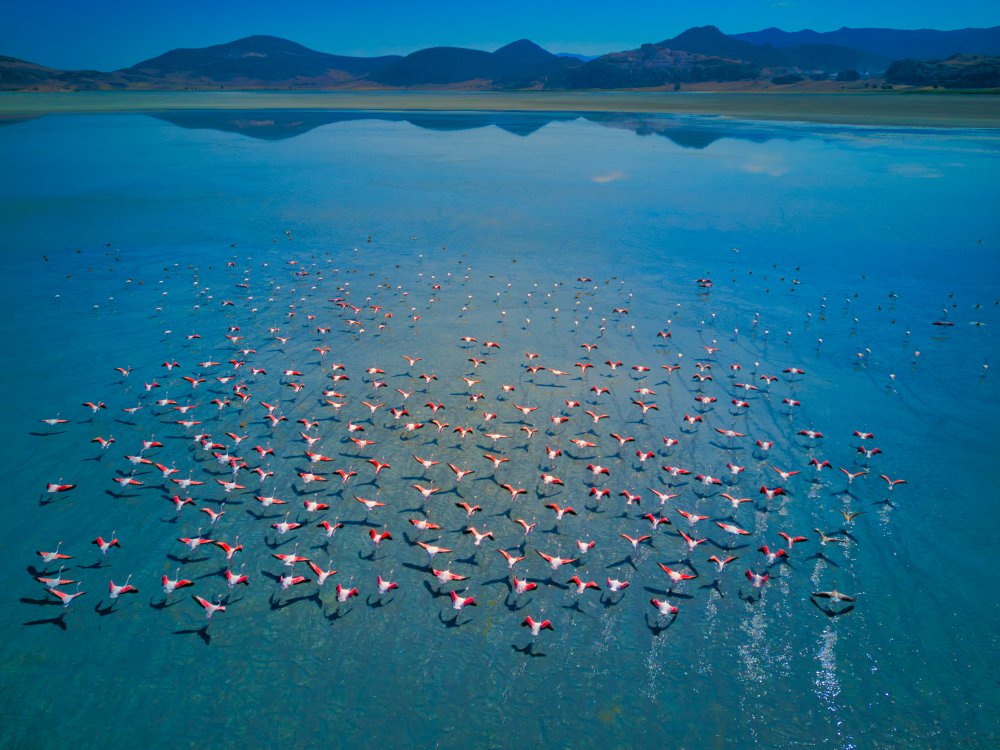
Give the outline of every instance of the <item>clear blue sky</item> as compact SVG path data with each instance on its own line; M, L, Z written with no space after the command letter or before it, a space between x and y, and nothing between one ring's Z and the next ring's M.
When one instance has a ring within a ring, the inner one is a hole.
M693 25L714 24L729 34L774 26L790 31L809 28L825 32L842 26L946 29L1000 25L1000 3L995 0L951 0L947 3L918 0L513 0L486 3L475 0L283 0L173 0L154 2L143 0L58 0L51 2L0 0L0 53L59 68L114 70L178 47L201 47L255 34L278 35L324 52L359 55L406 53L428 46L445 45L493 49L525 36L554 52L604 53L667 39Z

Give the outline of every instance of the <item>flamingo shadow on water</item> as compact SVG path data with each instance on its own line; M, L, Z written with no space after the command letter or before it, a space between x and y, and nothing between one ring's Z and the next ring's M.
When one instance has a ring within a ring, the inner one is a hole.
M472 618L468 618L460 623L459 620L461 614L457 611L454 616L450 620L444 617L443 613L439 613L438 618L447 628L458 628L466 625L473 621Z
M544 653L535 649L535 641L531 641L524 646L519 646L515 644L511 645L512 650L530 657L544 657L548 656Z
M676 622L677 616L673 614L667 622L661 625L657 620L650 618L647 614L646 624L647 628L652 632L654 636L658 636L670 628Z
M313 601L320 609L324 606L318 590L310 594L300 595L286 599L282 599L279 592L274 592L269 599L269 604L272 611L279 611L299 602L304 601Z
M173 634L178 635L197 635L199 639L203 641L206 646L210 645L211 640L211 636L208 631L209 624L207 623L199 628L184 629L182 630L174 631Z
M21 597L18 602L25 604L30 604L42 606L49 605L56 606L61 604L55 600L46 598L42 599L35 599L28 597Z
M353 607L342 608L338 606L330 612L324 612L324 616L328 621L334 622L347 616L353 611Z
M368 598L365 601L368 607L374 610L384 607L392 603L395 598L394 596L384 597L374 594L370 594Z
M507 609L514 613L515 613L531 604L534 598L530 597L523 599L519 596L514 594L513 590L504 597L504 604Z
M834 609L831 607L823 607L814 597L810 597L810 602L821 612L828 617L832 619L849 613L855 609L855 605L851 604L839 610Z
M65 632L69 628L65 620L66 613L62 612L57 617L40 619L23 622L23 626L33 626L49 624L56 626Z
M149 607L156 610L162 611L178 603L181 599L175 599L165 596L161 599L157 600L150 598Z

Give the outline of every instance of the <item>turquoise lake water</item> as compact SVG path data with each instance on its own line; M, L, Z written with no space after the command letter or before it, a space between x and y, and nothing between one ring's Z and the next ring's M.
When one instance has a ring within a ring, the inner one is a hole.
M814 126L675 116L259 111L185 113L45 116L0 126L3 332L5 563L0 570L0 746L299 747L995 747L1000 740L1000 612L992 598L999 512L994 495L1000 293L1000 137L994 131ZM316 579L304 562L287 569L274 555L295 553L338 572L320 588L313 580L282 592L276 579L288 570ZM227 588L224 551L210 544L191 552L177 539L200 536L245 545L231 566L248 574L249 587ZM58 571L35 554L62 546L66 593L86 592L66 608L35 579ZM200 432L246 463L231 494L219 484L234 472L193 439ZM439 586L417 541L453 549L429 561L468 578ZM539 588L517 597L498 549L526 557L513 571ZM789 548L778 532L808 537L770 566L758 547ZM183 491L140 456L204 483ZM163 574L195 582L166 599L159 583ZM130 577L140 592L110 600L108 586ZM575 574L602 587L579 595L565 584ZM535 638L520 624L526 616L553 622ZM104 557L91 540L113 534L122 542ZM208 621L194 594L226 604ZM834 588L857 599L853 604L810 596ZM537 552L580 560L553 571ZM697 577L673 586L658 563ZM676 617L658 616L651 597L679 607ZM338 604L335 584L359 588L359 596ZM178 493L195 501L178 514L168 499ZM476 548L466 526L495 534ZM771 575L762 588L752 587L745 570ZM408 521L425 517L443 527L422 532ZM450 590L479 605L453 610ZM400 583L380 599L376 576ZM441 489L424 504L413 483ZM327 542L317 523L344 523ZM558 523L548 503L576 508ZM76 484L70 492L45 493L48 482ZM542 472L561 476L564 487L541 485ZM288 419L272 428L263 402ZM625 592L609 593L607 578L629 581ZM278 535L285 513L303 527ZM446 463L476 472L458 483ZM375 550L369 528L393 535ZM676 509L707 516L692 528ZM721 573L707 559L737 555ZM620 534L653 536L634 549ZM705 541L690 552L679 530ZM503 483L528 490L514 504ZM698 473L722 478L722 486L695 482ZM305 483L299 472L316 472L330 481ZM143 484L124 488L112 480L132 475ZM511 459L495 471L483 453ZM483 506L470 520L456 502ZM644 418L633 399L658 404ZM288 501L264 509L255 495ZM369 512L354 496L386 503ZM721 492L751 501L732 508ZM768 501L760 486L788 491ZM391 464L377 477L369 458ZM643 514L671 519L654 529ZM412 455L442 462L425 470ZM333 470L357 471L345 485ZM751 532L736 538L718 522ZM653 491L677 493L662 506ZM663 465L692 471L674 479ZM333 460L310 463L306 449ZM596 542L580 557L576 540Z

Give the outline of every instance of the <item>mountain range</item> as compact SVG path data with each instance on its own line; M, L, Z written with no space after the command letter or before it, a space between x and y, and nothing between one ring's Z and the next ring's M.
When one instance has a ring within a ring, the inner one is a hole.
M355 57L323 53L285 39L262 34L204 48L176 49L116 71L62 71L16 58L0 56L0 90L203 89L324 89L442 88L490 90L677 87L708 82L829 80L840 74L843 81L882 75L897 60L933 61L956 54L1000 55L1000 27L952 31L875 29L842 29L831 32L765 30L728 36L713 26L694 27L670 39L592 58L570 54L553 54L525 38L491 52L457 47L429 47L404 56Z
M967 53L987 55L1000 55L1000 38L997 27L987 28L970 28L950 31L867 28L855 29L844 27L838 30L829 32L817 32L809 30L786 32L776 28L771 28L755 32L735 34L735 38L758 45L768 45L781 48L800 45L834 45L871 53L889 59L914 59L933 60L947 58L959 53Z

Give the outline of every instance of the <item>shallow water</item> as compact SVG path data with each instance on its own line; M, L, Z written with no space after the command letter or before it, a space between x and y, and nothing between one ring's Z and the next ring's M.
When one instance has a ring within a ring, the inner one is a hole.
M986 489L996 453L988 434L1000 415L995 382L997 307L1000 139L993 132L875 129L727 122L695 117L410 113L199 112L45 117L0 127L4 318L8 540L4 584L0 743L9 747L231 744L489 746L631 747L643 743L745 747L995 746L998 736L997 610L987 598L997 507ZM209 622L190 596L226 594L222 550L191 553L175 540L199 533L245 544L236 561L251 578ZM176 517L158 470L127 462L152 435L165 444L143 455L207 483L188 490L198 506L226 510L216 526L191 507ZM84 594L65 611L31 577L47 569L35 554L60 542ZM279 593L274 553L294 550L339 571L320 591L313 582ZM625 595L566 590L570 565L553 574L534 550L575 558L575 539L597 542L574 570L585 580L628 579ZM239 472L244 489L228 496L214 480L233 474L191 438L200 430L273 478ZM515 601L500 554L523 544L517 517L536 523L516 571L540 587ZM756 590L742 572L768 569L757 547L782 545L779 530L807 536ZM438 588L416 539L455 549L439 558L469 580ZM747 468L719 489L669 478L663 464L721 477L728 461ZM441 487L426 511L444 530L419 534L406 520L422 516L414 482ZM297 418L319 420L317 449L334 461L309 465ZM695 537L709 539L688 555L677 507L706 515ZM470 523L495 534L478 552L467 535L462 500L484 506ZM608 499L588 498L591 459L610 468ZM547 445L565 450L551 467L567 486L538 490ZM679 493L662 509L673 525L653 529L641 515L660 509L652 489ZM164 573L196 582L164 603L158 580ZM858 598L852 611L809 595L835 587ZM550 618L555 629L533 640L520 623L526 615ZM871 431L883 453L865 461L852 431ZM104 561L89 540L114 531L122 543ZM130 576L141 593L110 601L106 586ZM376 445L361 450L348 440L347 421L359 422ZM196 405L190 430L158 398ZM306 525L280 538L271 527L287 510ZM706 559L731 547L739 559L717 576ZM699 575L671 589L657 562ZM695 361L712 365L700 391L719 400L700 408ZM379 606L374 578L381 574L401 583ZM731 407L741 381L758 385L745 410ZM428 399L446 403L440 435L429 422ZM478 608L451 609L449 589L476 597ZM657 618L651 596L679 606L677 618ZM733 542L713 521L734 522L752 534ZM359 588L360 596L338 607L333 584ZM271 428L260 402L272 403L289 421ZM315 523L345 522L326 547ZM393 533L373 557L368 527ZM133 471L143 485L122 491L111 479ZM634 555L620 534L653 534ZM790 495L767 502L757 490L783 484ZM283 497L290 505L261 509L256 494ZM547 502L578 509L557 525ZM373 390L366 367L382 368L387 387ZM309 514L301 504L316 495L332 509ZM457 485L446 461L477 472ZM820 547L815 527L849 540ZM512 509L503 482L528 489ZM719 491L753 499L733 512ZM344 363L351 380L331 382L332 362ZM339 411L323 403L328 388L344 393ZM354 494L387 503L367 515ZM328 475L327 483L303 484L301 470ZM840 467L861 471L849 495ZM67 493L43 493L56 480L78 485ZM643 421L633 397L658 403ZM494 473L483 452L511 458ZM443 461L424 473L411 454ZM37 420L58 415L73 421L51 429ZM253 395L246 405L232 395L238 381ZM833 464L814 480L811 456ZM637 509L617 494L625 489L643 496ZM405 403L411 415L396 422L388 409ZM890 494L880 474L907 479ZM79 404L92 399L109 407L93 415ZM599 444L582 452L569 441L579 436ZM391 463L376 479L368 457ZM636 438L620 452L612 431ZM426 423L413 434L399 428L410 418ZM803 472L783 481L769 466ZM332 470L359 472L346 486ZM535 363L570 375L526 371ZM89 440L115 435L107 451ZM609 414L596 426L583 410ZM206 377L196 390L181 375ZM637 448L658 453L640 465ZM697 428L681 420L703 410ZM847 524L840 510L864 511ZM746 434L727 440L714 427ZM477 430L460 440L455 424ZM513 404L538 407L523 418Z

